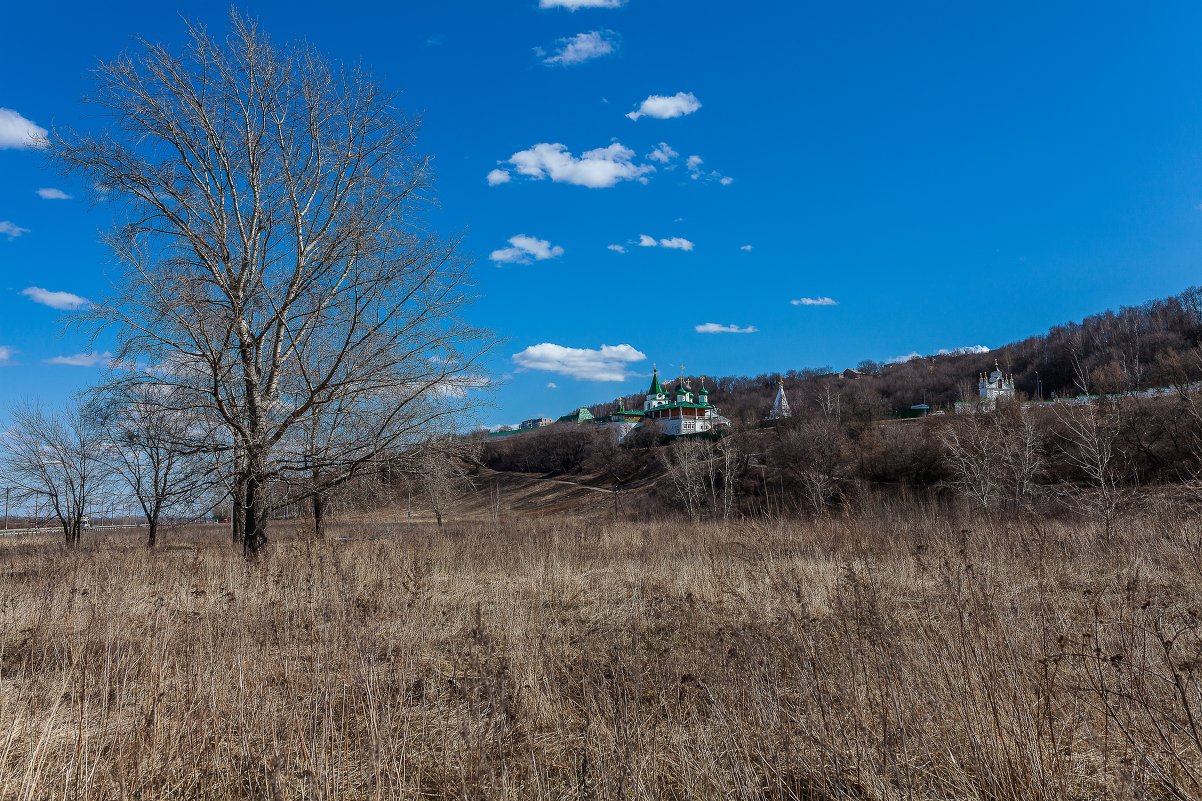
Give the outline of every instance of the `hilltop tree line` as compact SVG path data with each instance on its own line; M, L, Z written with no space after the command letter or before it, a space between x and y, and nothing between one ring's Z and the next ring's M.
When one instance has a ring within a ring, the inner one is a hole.
M859 414L823 391L830 382L811 381L817 396L798 395L793 418L762 428L736 427L723 437L664 440L651 431L638 432L619 446L611 429L561 424L527 434L484 443L481 462L496 470L582 475L620 489L642 487L641 501L631 501L627 511L648 516L681 511L693 518L836 513L886 498L967 503L971 508L1007 515L1029 510L1084 515L1108 532L1126 507L1156 493L1192 502L1202 497L1202 389L1186 385L1174 394L1160 397L1102 396L1085 403L1025 406L1019 402L1002 403L992 412L884 421ZM1093 380L1085 370L1081 380Z
M841 416L866 420L890 418L924 401L934 409L950 409L958 401L974 401L978 395L977 376L993 369L995 360L1006 375L1014 375L1019 397L1048 399L1086 394L1112 394L1145 388L1177 386L1202 379L1202 288L1195 287L1169 298L1088 316L1083 321L1054 327L1047 332L982 353L938 354L895 363L861 362L853 369L838 373L827 367L791 370L780 375L732 376L705 379L712 400L737 428L759 425L770 408L781 377L794 412L809 416L838 407ZM616 400L589 407L595 416L608 415L618 408ZM638 394L623 397L626 408L641 409L644 397ZM703 378L696 375L689 379L695 388Z

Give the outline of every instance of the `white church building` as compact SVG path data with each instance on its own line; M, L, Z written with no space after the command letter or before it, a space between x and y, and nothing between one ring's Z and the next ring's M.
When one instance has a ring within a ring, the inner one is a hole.
M777 421L789 418L791 417L791 412L787 398L785 394L783 377L778 377L778 389L772 407L766 419L770 421Z
M1006 376L995 359L995 366L991 372L980 374L978 382L979 400L975 402L956 402L955 409L957 414L995 410L999 401L1006 402L1015 399L1015 381L1013 375Z
M695 394L682 374L675 390L670 392L663 387L659 379L657 368L653 368L653 379L645 399L642 417L643 421L654 420L666 436L677 436L704 433L720 426L729 425L729 421L720 415L717 408L709 404L709 394L703 384Z

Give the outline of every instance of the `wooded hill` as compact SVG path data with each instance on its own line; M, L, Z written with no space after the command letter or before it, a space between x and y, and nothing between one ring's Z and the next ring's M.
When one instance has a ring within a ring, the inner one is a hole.
M981 353L934 354L897 363L861 362L854 371L835 372L829 367L790 370L782 375L794 413L827 412L837 403L841 416L864 420L887 418L925 401L934 409L949 408L957 401L977 399L977 375L992 369L996 359L1006 374L1014 374L1019 395L1034 399L1041 386L1043 398L1089 393L1104 394L1154 387L1172 386L1202 379L1202 288L1194 287L1174 296L1095 315L1052 328L1048 332ZM706 378L715 402L736 427L754 425L766 416L776 390L778 374ZM616 401L589 406L596 417L616 410ZM624 397L627 408L642 408L641 393Z

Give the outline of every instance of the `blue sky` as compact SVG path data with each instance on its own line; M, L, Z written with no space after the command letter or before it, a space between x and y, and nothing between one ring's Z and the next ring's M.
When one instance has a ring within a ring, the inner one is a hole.
M551 415L642 388L654 361L670 373L755 374L1011 341L1099 310L1174 293L1199 282L1202 218L1202 5L1182 2L1143 4L756 3L591 0L601 8L565 8L588 0L446 1L434 3L255 2L241 6L280 42L305 36L334 60L366 63L384 84L402 90L402 108L425 118L420 146L435 157L439 205L430 218L444 232L466 231L481 296L470 317L504 339L487 366L502 382L480 422L493 424ZM54 401L98 377L87 356L106 346L64 326L58 307L82 298L105 294L109 262L98 237L109 219L84 190L49 171L37 149L0 147L0 405L38 395ZM136 35L175 44L183 40L182 14L222 30L227 3L115 2L100 4L12 3L0 26L0 143L26 120L40 127L101 125L83 104L89 67L134 46ZM43 198L38 189L56 189L70 199Z

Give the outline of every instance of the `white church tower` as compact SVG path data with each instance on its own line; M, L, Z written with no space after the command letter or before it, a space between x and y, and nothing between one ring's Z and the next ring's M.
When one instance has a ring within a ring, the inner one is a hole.
M778 389L770 412L768 416L768 420L779 420L791 417L791 412L784 389L783 377L778 377Z
M979 379L979 387L980 403L982 407L990 409L995 408L999 400L1007 401L1014 399L1015 389L1015 384L1013 375L1006 377L995 359L995 368L988 375L982 374Z

